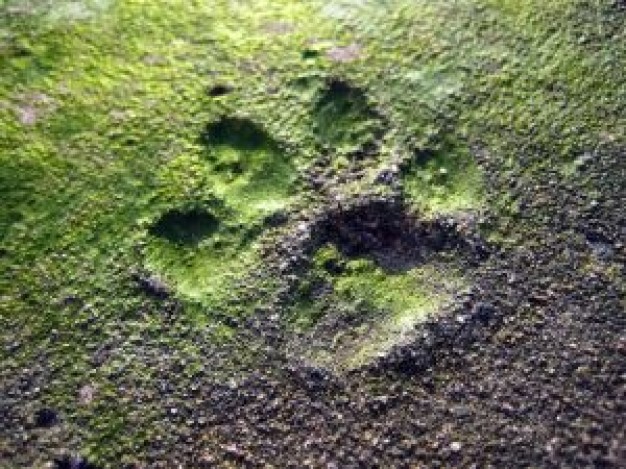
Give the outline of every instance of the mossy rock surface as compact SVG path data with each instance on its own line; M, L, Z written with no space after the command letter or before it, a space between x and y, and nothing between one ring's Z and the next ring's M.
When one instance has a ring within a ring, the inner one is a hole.
M232 1L7 0L0 3L0 391L0 467L331 467L374 466L619 467L621 429L619 375L623 369L624 169L626 141L626 17L623 2L612 0L540 0Z

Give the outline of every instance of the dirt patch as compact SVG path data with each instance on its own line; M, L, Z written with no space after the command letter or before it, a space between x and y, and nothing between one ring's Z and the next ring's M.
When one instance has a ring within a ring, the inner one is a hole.
M50 97L43 93L28 93L19 96L19 103L14 106L14 110L20 123L25 126L33 126L42 118L53 112L55 108L55 103Z
M262 29L266 34L271 35L279 36L288 34L294 32L295 28L293 24L287 22L279 21L272 21L274 22L269 22L264 25Z

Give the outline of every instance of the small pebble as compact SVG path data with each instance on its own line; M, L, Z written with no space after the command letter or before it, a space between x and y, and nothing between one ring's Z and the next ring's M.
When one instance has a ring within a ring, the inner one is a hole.
M450 450L454 452L457 452L461 450L462 446L460 442L452 442L450 445Z

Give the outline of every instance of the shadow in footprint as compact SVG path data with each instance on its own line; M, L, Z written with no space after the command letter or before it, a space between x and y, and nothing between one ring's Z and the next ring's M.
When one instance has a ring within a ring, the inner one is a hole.
M217 231L219 227L219 220L214 216L208 212L200 209L180 210L175 209L167 212L160 217L150 229L150 233L155 236L163 238L173 243L181 245L195 245Z
M208 95L213 98L217 98L228 95L234 91L234 89L232 86L224 84L217 84L210 87L207 91Z
M203 135L203 142L209 145L228 145L239 150L248 151L266 147L275 147L276 144L266 131L257 124L249 120L235 117L225 117L209 125Z
M350 258L364 257L370 259L387 273L400 273L424 263L431 256L439 252L455 250L464 257L472 250L469 240L460 235L453 225L443 220L420 220L401 203L382 199L375 199L346 208L327 212L327 216L319 226L319 239L336 246L343 255Z

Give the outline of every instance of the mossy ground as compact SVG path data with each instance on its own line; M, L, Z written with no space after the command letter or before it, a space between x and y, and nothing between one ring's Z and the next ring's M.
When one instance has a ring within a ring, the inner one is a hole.
M606 144L624 147L626 131L624 17L611 1L561 0L552 2L500 0L354 2L286 1L167 1L3 2L0 6L0 308L2 379L9 382L18 370L34 368L42 384L35 401L57 407L65 418L67 442L104 465L114 467L127 454L141 455L156 439L165 438L161 422L167 418L154 399L146 406L132 398L137 389L152 390L161 384L150 358L168 350L168 362L182 368L179 379L188 381L205 367L206 356L186 332L194 328L207 344L227 340L233 332L216 318L250 312L252 305L229 306L239 296L234 286L261 262L256 245L266 231L265 216L299 201L296 175L323 151L342 158L385 129L384 143L370 163L374 167L399 154L418 154L432 149L434 157L409 168L405 182L407 194L428 215L489 208L497 214L493 237L520 239L514 230L519 193L492 191L473 158L480 153L484 167L497 168L499 178L531 179L545 170L572 179L575 159ZM368 264L332 281L344 298L359 297L393 312L429 310L439 302L420 280L410 294L389 294L413 286L412 274L390 275ZM129 273L146 267L166 279L184 304L174 324L161 314L162 304L136 290ZM181 243L153 231L165 215L192 212L209 214L211 229L200 228L193 241ZM343 102L335 103L323 89L336 77L351 86ZM78 390L88 382L101 390L90 407L77 404ZM359 53L349 60L335 60L331 48L359 45ZM93 355L104 347L115 350L103 366L93 367ZM226 83L233 91L216 96L206 91ZM232 358L232 368L249 357L245 349ZM234 130L242 121L248 130Z
M405 191L409 199L418 210L427 216L468 212L479 213L485 209L485 186L482 174L470 152L469 149L448 144L441 144L440 148L432 149L426 153L418 153L408 168L404 177Z

